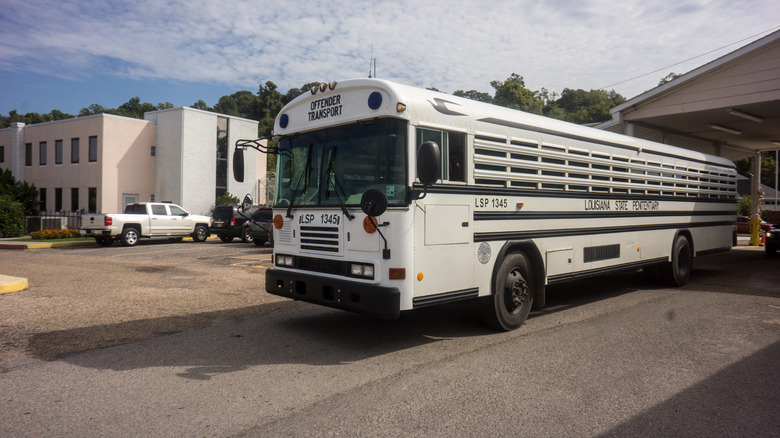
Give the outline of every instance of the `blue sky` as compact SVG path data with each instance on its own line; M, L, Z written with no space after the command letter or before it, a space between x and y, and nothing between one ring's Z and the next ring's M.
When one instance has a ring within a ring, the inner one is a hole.
M454 1L432 0L334 0L324 1L268 0L252 1L230 0L138 0L131 2L104 0L4 0L0 14L0 113L7 115L10 110L45 113L55 109L73 114L93 103L113 108L136 96L147 102L188 106L200 99L213 106L221 96L240 90L257 91L258 85L272 80L282 91L308 83L368 76L372 46L378 77L449 92L474 89L492 94L491 80L504 80L513 72L525 77L526 87L560 92L565 88L609 88L629 98L651 88L669 72L686 72L780 28L780 11L775 0L560 0L554 1L496 0Z

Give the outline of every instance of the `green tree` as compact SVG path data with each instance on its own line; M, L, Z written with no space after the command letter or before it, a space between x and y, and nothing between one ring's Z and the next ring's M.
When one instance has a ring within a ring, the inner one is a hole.
M776 169L775 152L773 151L761 152L761 183L773 188L775 187L775 173ZM751 177L753 170L753 158L749 157L741 160L735 161L738 173L749 178Z
M227 192L217 197L215 201L215 205L230 205L237 204L240 202L238 197L235 196L228 192Z
M26 229L24 207L18 202L9 196L4 195L0 195L0 237L4 238L11 237L18 237L24 235Z
M6 196L22 205L25 214L34 215L38 213L38 208L39 203L38 196L38 191L35 186L23 181L17 181L14 177L10 169L0 172L0 196Z
M107 113L109 110L101 105L94 103L85 108L82 108L79 112L78 116L80 117L105 113Z
M258 137L266 137L271 135L276 116L284 105L283 100L283 96L277 89L278 87L271 81L267 81L265 85L261 85L257 94L258 98L258 117L256 120L259 122L258 131Z
M502 106L536 114L542 114L544 102L538 92L526 88L523 77L512 72L512 75L504 81L491 81L491 85L495 90L495 94L493 99L493 103Z
M462 97L477 101L489 103L493 103L493 97L489 93L481 92L474 90L462 91L464 90L457 90L452 94L455 96Z
M580 124L603 122L612 118L609 109L625 101L624 97L614 91L594 90L587 91L580 89L576 90L565 88L557 100L551 100L545 108L545 115Z
M203 100L199 100L189 107L193 108L206 111L213 111L213 109L209 107L208 106Z
M147 102L141 102L139 97L134 97L127 101L129 102L124 103L115 109L107 111L108 113L128 117L143 119L144 113L154 111L158 109L155 105Z

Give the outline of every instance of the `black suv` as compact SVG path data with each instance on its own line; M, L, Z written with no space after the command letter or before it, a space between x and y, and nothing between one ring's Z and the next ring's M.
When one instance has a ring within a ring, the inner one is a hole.
M239 237L245 243L251 242L252 238L247 234L247 230L245 224L250 216L260 207L258 206L252 206L247 212L243 213L240 210L240 206L236 205L221 205L215 207L212 216L212 225L210 229L211 234L215 234L224 242L231 242L235 237Z
M272 209L269 207L259 207L251 217L251 220L246 222L247 233L256 245L261 246L268 242L273 246L273 228Z
M776 255L778 248L780 248L780 225L779 225L766 232L765 237L765 250L766 254L772 256Z

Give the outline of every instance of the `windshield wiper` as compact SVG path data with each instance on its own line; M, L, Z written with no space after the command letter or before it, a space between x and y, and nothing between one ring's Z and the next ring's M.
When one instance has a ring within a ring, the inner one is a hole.
M306 164L301 176L296 184L295 188L289 202L289 205L286 214L287 218L292 218L292 210L302 182L306 175L306 185L308 185L308 177L310 173L311 165L312 153L313 145L310 143L308 147Z
M334 165L337 149L336 145L332 149L326 174L327 181L326 186L326 200L329 196L331 185L343 213L351 222L355 217L348 210L344 202L339 194L339 188L345 196L346 192L341 185L334 171ZM331 174L333 179L331 182Z

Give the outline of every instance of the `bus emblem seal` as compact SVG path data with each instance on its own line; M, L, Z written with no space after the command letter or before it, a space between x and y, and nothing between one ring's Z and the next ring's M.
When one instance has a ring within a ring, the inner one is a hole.
M491 255L491 250L490 245L486 242L482 242L478 249L478 259L481 264L486 264L490 261Z

